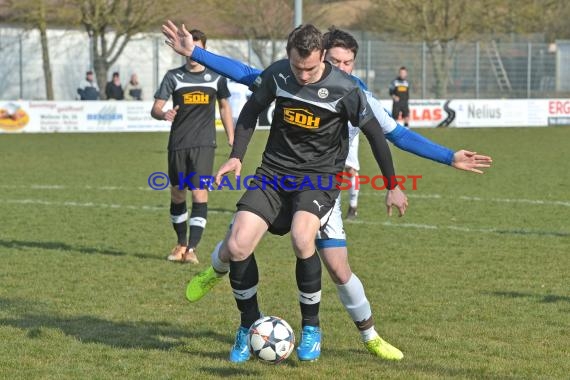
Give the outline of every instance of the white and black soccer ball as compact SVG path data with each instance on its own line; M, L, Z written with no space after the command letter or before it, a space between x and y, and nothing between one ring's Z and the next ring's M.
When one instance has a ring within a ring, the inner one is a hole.
M273 364L277 364L286 359L293 352L295 341L295 337L293 331L288 323L284 320L278 317L272 316L267 316L261 318L254 322L249 331L248 338L248 344L251 354L262 361Z

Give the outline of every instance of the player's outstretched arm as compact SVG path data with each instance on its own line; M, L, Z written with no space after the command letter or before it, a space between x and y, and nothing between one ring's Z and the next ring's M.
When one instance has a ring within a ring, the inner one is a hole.
M251 86L256 78L261 74L261 70L251 67L231 58L217 55L195 45L191 35L186 28L184 24L179 29L172 21L168 20L162 27L162 31L166 39L166 44L179 54L188 57L223 76L231 79L236 82L247 86Z
M491 166L492 161L491 157L481 155L465 150L460 150L456 152L447 147L440 145L416 132L406 128L396 123L385 109L381 105L379 101L370 93L366 91L367 100L385 135L386 139L402 150L415 154L419 156L433 161L452 166L458 169L480 174L484 173L479 168L487 168Z

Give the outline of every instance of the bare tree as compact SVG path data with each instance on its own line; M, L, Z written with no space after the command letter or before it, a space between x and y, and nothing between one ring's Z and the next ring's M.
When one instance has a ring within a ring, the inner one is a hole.
M8 11L7 20L25 25L30 28L39 30L40 40L46 97L49 100L54 100L53 78L49 53L49 45L47 35L48 21L56 23L63 19L69 18L70 14L66 8L62 6L64 1L60 0L14 0L8 2L6 8Z
M108 72L111 66L115 63L122 53L125 47L137 33L153 29L163 21L171 10L172 1L166 0L159 2L155 0L71 0L78 6L81 12L81 22L90 37L90 47L93 59L93 63L99 88L104 89Z
M382 32L390 32L394 36L403 40L422 40L426 43L429 57L432 63L436 97L446 97L450 64L455 53L456 42L469 36L478 31L485 25L487 7L492 0L471 1L467 0L386 0L379 4L374 5L363 18L363 24L375 31Z
M283 52L278 44L279 41L285 40L288 34L293 29L293 2L288 0L235 0L230 2L223 0L215 0L211 3L217 8L216 14L228 23L232 25L238 35L242 36L250 40L250 45L253 52L257 57L261 63L262 67L266 67L278 58Z

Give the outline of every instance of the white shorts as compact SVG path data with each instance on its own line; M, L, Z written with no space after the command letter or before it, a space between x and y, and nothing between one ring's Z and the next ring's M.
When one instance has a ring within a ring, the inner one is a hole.
M350 167L359 172L360 168L358 156L359 140L359 135L356 135L351 141L349 146L349 150L347 158L345 164L346 167Z
M337 240L346 240L346 235L344 229L342 216L341 203L341 194L339 194L332 209L332 212L324 229L318 232L317 237L318 240L334 239Z

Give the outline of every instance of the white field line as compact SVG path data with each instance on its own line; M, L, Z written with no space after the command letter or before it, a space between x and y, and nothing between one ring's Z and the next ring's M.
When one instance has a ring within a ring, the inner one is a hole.
M447 225L432 225L426 224L404 223L378 222L354 220L349 223L365 224L368 225L379 225L387 227L407 228L418 229L443 231L448 230L469 233L492 233L516 235L541 235L565 237L570 237L570 232L566 231L550 231L534 230L511 228L496 228L492 227L484 228L477 228Z
M521 204L559 206L570 207L570 201L566 200L551 200L531 199L509 198L486 198L470 196L453 196L437 194L427 194L407 192L408 198L427 199L453 199L472 202L516 203ZM131 191L135 190L142 191L156 191L147 186L139 187L105 186L91 186L89 185L76 187L72 186L60 185L34 184L28 185L0 185L0 189L19 189L42 190L83 190L106 191ZM362 193L360 194L366 196L372 195L372 193ZM167 188L161 191L168 191Z
M466 227L449 225L436 225L409 223L403 223L381 222L356 220L349 223L354 224L379 225L389 227L444 231L447 230L469 233L498 233L524 235L545 235L565 237L570 236L570 232L562 231L540 231L536 230L496 228L495 227L479 228ZM126 205L85 202L75 202L71 201L59 202L34 199L0 199L0 203L13 204L23 204L62 207L96 208L109 209L121 209L143 211L167 212L167 207ZM234 213L233 211L208 210L208 212L214 214L226 214L230 215Z

